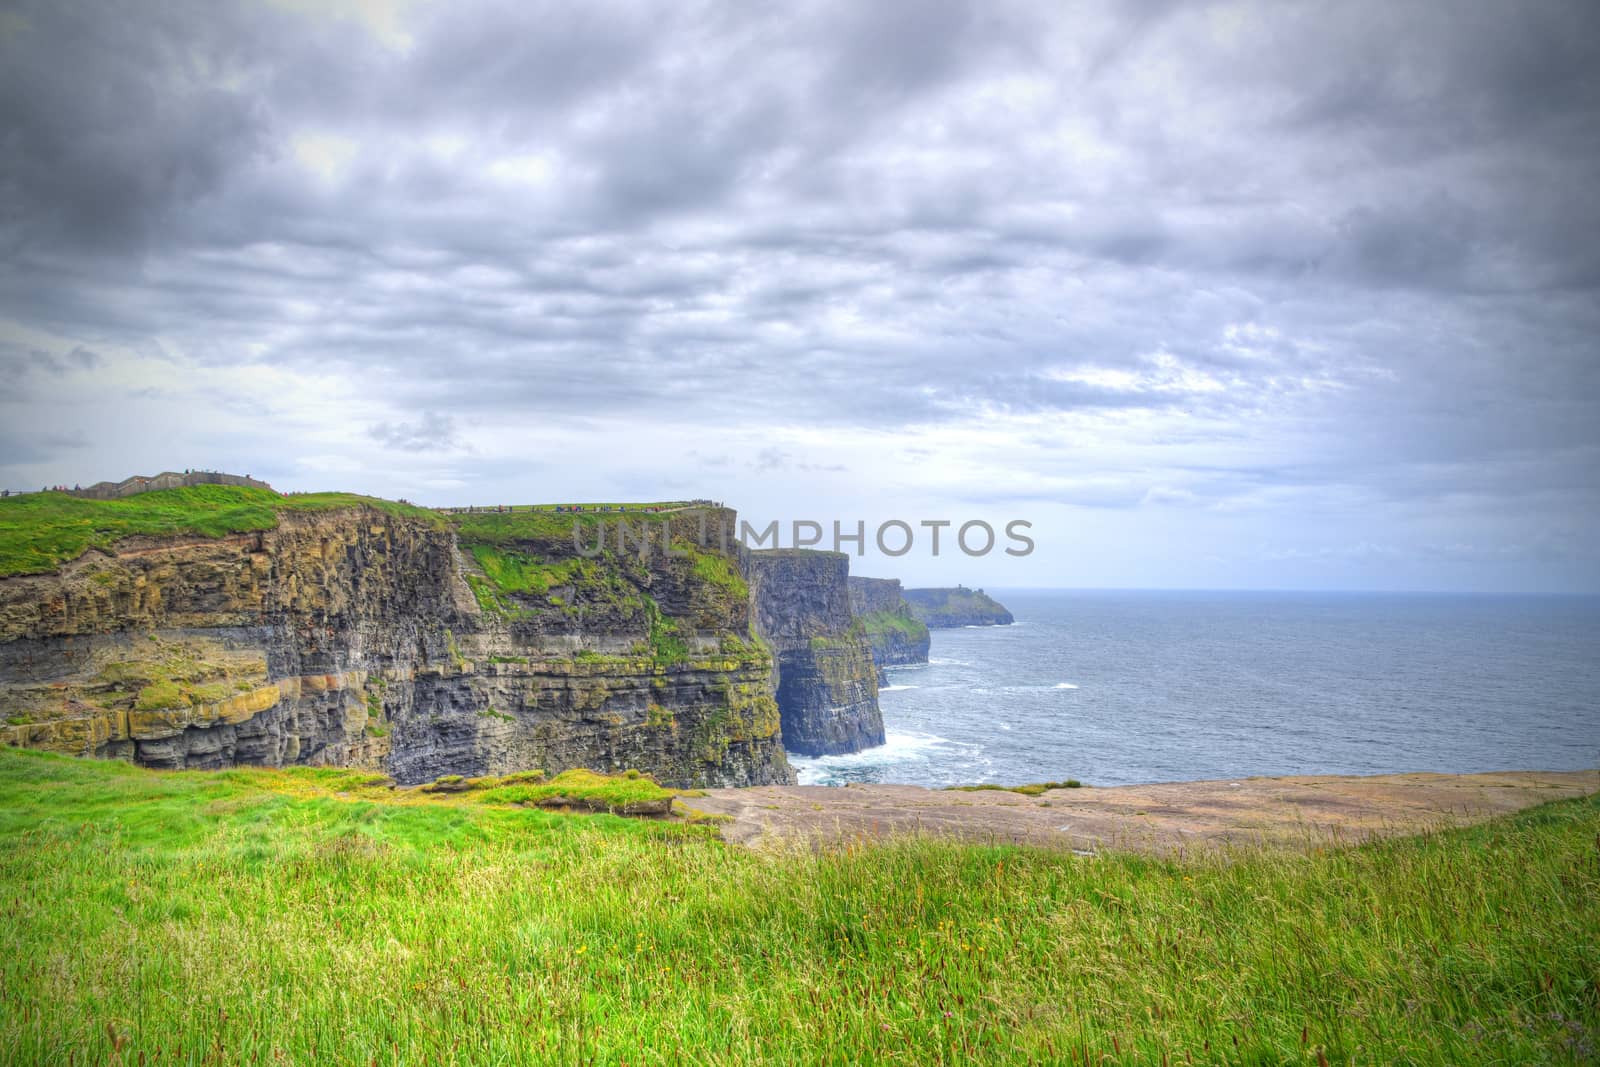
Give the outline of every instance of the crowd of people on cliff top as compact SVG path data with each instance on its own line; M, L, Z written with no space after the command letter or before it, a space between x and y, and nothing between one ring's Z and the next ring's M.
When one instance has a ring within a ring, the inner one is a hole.
M657 513L670 510L659 505L642 506L612 505L556 505L550 506L528 505L524 509L531 512L545 510L557 513L589 513L610 512ZM440 510L456 512L464 511L468 513L485 512L503 513L516 511L516 505L500 505L479 507L470 505L465 508L449 508Z
M569 505L526 505L523 509L530 512L545 511L566 514L589 513L636 513L655 514L679 509L685 505L584 505L573 504ZM516 505L474 506L470 505L466 507L446 507L437 510L453 513L505 513L517 511ZM688 506L709 506L722 507L721 503L708 500L690 501Z
M39 492L66 492L79 491L82 487L76 484L70 489L62 483L61 485L47 486L42 488ZM6 488L5 490L0 490L0 498L8 498L12 495L24 495L29 491L25 490L12 491Z

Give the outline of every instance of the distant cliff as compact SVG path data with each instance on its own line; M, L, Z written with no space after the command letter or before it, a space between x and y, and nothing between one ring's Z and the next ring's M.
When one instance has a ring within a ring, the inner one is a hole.
M777 697L785 749L807 756L848 753L884 743L885 735L878 700L877 673L863 623L853 617L848 583L848 558L844 553L790 549L749 552L748 563L759 633L771 644L778 661Z
M1013 616L1005 607L982 591L959 586L952 588L905 589L903 594L916 618L931 628L950 628L968 626L1008 625L1014 622Z
M751 594L739 567L739 548L697 547L698 527L733 522L732 511L685 508L648 520L657 534L669 529L676 555L608 538L603 551L588 559L574 545L575 521L593 546L604 517L519 511L443 518L422 509L333 493L287 497L254 487L203 485L146 493L109 503L44 492L0 501L0 738L1 742L172 768L305 764L369 767L411 784L446 774L481 775L536 768L639 769L675 786L783 783L795 780L782 748L772 654L752 629Z
M850 576L848 581L852 610L864 626L871 649L880 687L886 684L885 668L890 666L927 663L929 653L930 639L928 627L914 616L910 605L904 598L899 580Z

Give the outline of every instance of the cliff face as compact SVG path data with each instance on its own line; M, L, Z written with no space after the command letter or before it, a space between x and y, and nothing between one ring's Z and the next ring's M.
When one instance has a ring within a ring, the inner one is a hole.
M777 655L779 680L777 692L785 748L792 752L807 756L849 753L884 743L884 729L878 702L877 674L864 628L852 615L848 585L848 557L842 553L790 549L749 552L748 567L757 613L757 628Z
M51 573L0 578L0 741L76 754L118 757L164 768L306 763L372 767L408 784L447 774L494 774L529 768L620 770L635 766L674 786L793 782L781 745L770 652L752 635L748 593L733 555L713 548L677 556L610 549L594 560L579 558L568 523L521 515L454 528L432 516L350 507L314 512L281 511L275 529L213 538L124 538L108 551L92 549Z
M959 586L954 588L905 589L904 595L915 617L931 628L951 628L967 626L1009 625L1014 622L1013 616L1005 607L982 591Z
M910 606L903 597L899 580L850 576L848 581L852 610L864 625L876 668L880 687L886 684L885 668L889 666L927 663L930 641L928 627L914 617Z

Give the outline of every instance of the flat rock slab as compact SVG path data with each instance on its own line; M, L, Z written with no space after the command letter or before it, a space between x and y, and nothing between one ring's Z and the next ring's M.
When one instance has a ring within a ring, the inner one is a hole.
M939 836L978 842L1031 844L1090 852L1106 849L1161 853L1240 844L1311 847L1466 825L1550 801L1600 792L1600 772L1515 772L1456 775L1424 773L1369 776L1302 776L1051 790L1035 798L1005 791L934 790L906 785L786 786L717 789L691 802L698 810L732 817L722 828L726 840L757 847L795 844L820 846L909 835Z

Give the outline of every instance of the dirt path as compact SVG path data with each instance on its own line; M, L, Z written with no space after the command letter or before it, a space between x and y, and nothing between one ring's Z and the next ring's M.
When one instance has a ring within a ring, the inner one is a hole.
M733 817L723 828L727 840L754 846L785 843L827 844L908 834L927 834L986 842L1029 843L1092 852L1106 847L1161 853L1231 843L1262 843L1280 846L1362 841L1368 838L1471 823L1545 802L1600 792L1600 771L1578 772L1506 772L1466 775L1420 773L1363 777L1322 776L1266 778L1054 790L1035 798L1005 791L950 791L891 785L764 787L716 790L685 802L702 811Z

